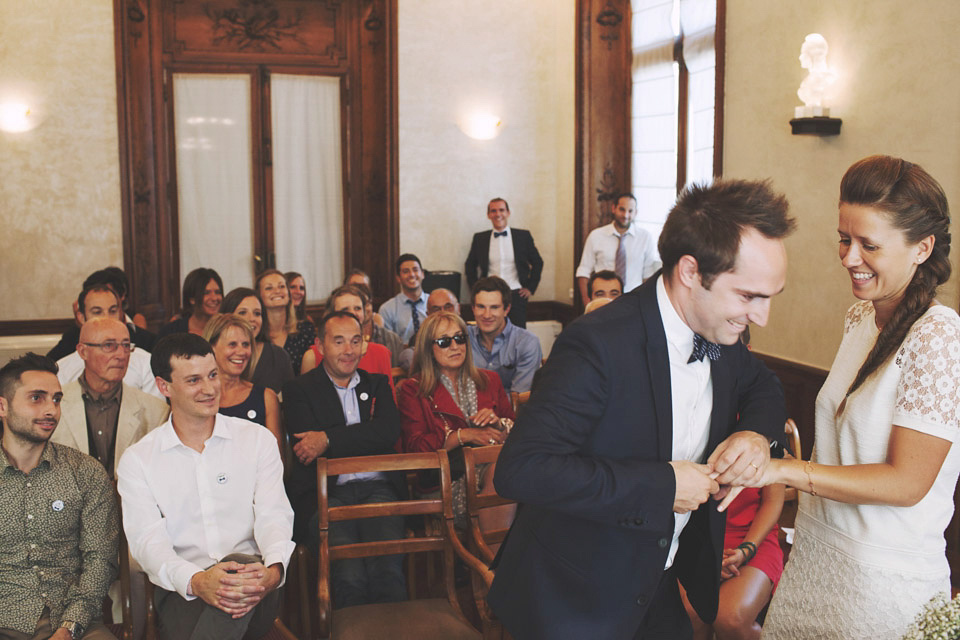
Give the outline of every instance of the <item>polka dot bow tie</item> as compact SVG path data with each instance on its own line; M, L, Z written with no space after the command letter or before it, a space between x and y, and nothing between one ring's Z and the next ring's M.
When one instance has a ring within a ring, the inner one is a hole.
M718 360L721 355L720 345L708 341L699 334L695 334L693 350L688 362L689 363L696 361L702 361L705 355L712 361Z

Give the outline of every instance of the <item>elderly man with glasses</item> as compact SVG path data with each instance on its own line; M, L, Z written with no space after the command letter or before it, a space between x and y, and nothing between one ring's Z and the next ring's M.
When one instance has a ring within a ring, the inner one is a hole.
M123 316L119 297L109 285L97 284L84 289L78 298L79 306L79 317L85 325L95 318L109 318L121 321ZM136 351L131 344L127 369L123 379L124 383L161 399L150 365L150 354L141 349ZM57 360L59 383L64 386L78 379L84 371L84 361L80 354L83 340L81 337L77 351ZM130 343L129 330L123 340Z

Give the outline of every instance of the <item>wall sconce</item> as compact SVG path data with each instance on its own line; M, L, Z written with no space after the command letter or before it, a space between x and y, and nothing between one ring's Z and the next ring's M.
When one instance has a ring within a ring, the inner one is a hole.
M30 108L25 104L14 102L5 102L0 105L0 130L12 133L16 133L28 131L32 129L36 126L35 118L32 116Z
M821 34L812 33L805 37L799 58L801 67L808 70L808 74L803 80L797 93L805 105L795 107L794 117L790 122L793 134L838 135L843 120L829 117L830 108L825 103L825 99L836 80L836 74L827 63L828 43Z
M499 117L488 112L476 111L465 116L458 125L461 131L467 136L477 140L489 140L495 138L500 132L503 123Z

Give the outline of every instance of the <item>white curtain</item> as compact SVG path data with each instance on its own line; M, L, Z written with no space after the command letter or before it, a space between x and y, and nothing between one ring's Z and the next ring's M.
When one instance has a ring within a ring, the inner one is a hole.
M711 182L714 172L713 160L714 146L716 58L715 45L716 17L716 0L680 0L681 23L684 35L683 46L683 57L688 70L688 129L686 162L687 166L686 182Z
M673 53L677 17L674 10L674 0L633 0L632 5L632 42L633 52L632 75L632 190L637 198L637 223L646 228L656 237L676 197L677 133L677 71Z
M344 244L340 101L340 82L338 78L273 74L271 78L271 101L273 164L274 222L276 265L283 271L298 271L305 277L308 301L320 301L342 282L344 268L343 249Z
M174 105L181 279L196 267L212 267L221 275L226 290L251 283L253 277L252 250L253 244L250 119L250 77L245 74L174 74Z

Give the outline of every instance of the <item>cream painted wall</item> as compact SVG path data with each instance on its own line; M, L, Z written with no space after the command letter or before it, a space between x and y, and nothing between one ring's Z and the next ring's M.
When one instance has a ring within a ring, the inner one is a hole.
M771 177L775 187L788 195L799 229L787 242L789 260L787 290L775 299L768 326L752 331L752 342L759 351L828 369L840 340L844 311L854 302L848 278L837 257L837 200L840 179L848 166L860 158L877 153L900 156L922 165L944 186L956 220L960 209L960 50L960 3L937 0L871 0L806 0L802 2L757 2L753 0L727 0L724 173L728 177ZM830 44L829 60L840 76L832 114L843 119L842 132L836 137L792 136L788 123L799 100L795 93L805 74L796 59L806 33L820 32ZM959 302L956 276L941 289L940 301L955 308ZM955 239L953 249L954 273L960 248ZM952 236L958 238L956 221Z
M0 299L7 301L0 309L0 320L69 317L72 302L85 275L109 264L123 265L115 72L113 34L113 4L111 0L0 0L0 101L27 102L40 126L23 133L0 132ZM41 289L44 295L30 295Z
M490 228L485 206L492 197L503 197L511 204L511 226L530 229L545 263L542 281L534 299L570 301L569 290L573 277L574 115L575 70L575 0L490 0L403 0L399 3L398 86L399 95L400 251L418 254L426 269L462 271L473 233ZM493 140L479 141L464 136L456 122L475 108L488 109L502 118L501 133Z

